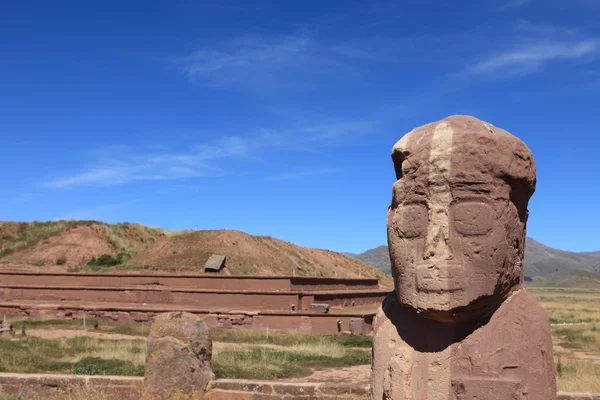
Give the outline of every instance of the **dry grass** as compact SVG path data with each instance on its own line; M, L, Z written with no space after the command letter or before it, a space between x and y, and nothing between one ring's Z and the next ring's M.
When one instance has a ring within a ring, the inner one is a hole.
M564 298L556 298L552 299L540 299L540 303L544 308L548 315L551 324L566 323L596 323L594 322L600 323L600 308L597 307L600 303L600 300L586 300L584 299L576 300Z
M566 359L559 357L557 364L557 381L558 389L562 391L583 392L600 392L600 364L589 361Z
M557 373L557 385L559 390L568 391L591 392L600 392L600 306L600 293L596 291L572 290L533 290L546 311L553 326L552 332Z
M595 324L593 325L577 325L569 326L553 327L552 333L557 344L566 349L575 349L586 353L590 355L597 356L600 362L600 331Z

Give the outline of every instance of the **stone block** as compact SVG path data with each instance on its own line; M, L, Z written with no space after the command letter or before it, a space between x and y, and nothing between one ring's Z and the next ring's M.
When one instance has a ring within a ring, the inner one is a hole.
M330 308L330 306L329 304L321 303L312 303L310 306L310 310L311 312L324 313L328 313Z
M208 384L215 378L211 368L212 345L208 327L198 316L189 313L177 312L173 312L157 315L152 325L148 339L143 400L168 400L172 399L201 400L207 399Z
M349 322L349 330L351 334L363 334L363 319L361 318L351 318Z
M226 256L222 255L212 254L209 258L205 264L204 269L205 272L219 272L225 265L226 260Z

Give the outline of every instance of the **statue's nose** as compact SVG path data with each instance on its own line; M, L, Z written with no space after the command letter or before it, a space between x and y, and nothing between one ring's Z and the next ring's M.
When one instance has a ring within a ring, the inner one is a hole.
M449 242L447 220L434 220L429 223L423 257L424 260L449 260L453 258Z

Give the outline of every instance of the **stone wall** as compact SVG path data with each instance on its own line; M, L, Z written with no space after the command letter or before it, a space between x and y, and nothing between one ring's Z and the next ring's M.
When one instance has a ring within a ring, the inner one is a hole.
M347 307L380 303L390 291L386 290L334 290L326 292L320 292L235 290L189 289L149 286L119 287L41 286L27 285L19 286L15 285L5 286L0 286L0 301L33 301L42 303L55 302L62 302L130 304L148 304L180 306L193 305L201 305L206 308L217 309L278 310L284 311L301 310L309 310L312 302L326 303L332 306Z
M22 374L0 373L0 394L7 395L16 395L25 400L59 400L77 398L110 398L126 400L139 400L142 388L143 378L135 377L91 376L58 375L48 374Z
M206 322L210 328L229 328L242 327L262 329L268 328L272 331L290 331L300 330L308 333L319 334L336 334L351 331L357 334L366 334L372 332L373 313L361 313L353 314L289 312L234 310L228 311L217 311L187 307L177 307L172 308L148 305L78 305L73 303L69 304L31 304L12 302L0 302L0 316L5 315L12 318L48 318L71 319L91 318L108 319L122 321L135 321L144 322L151 321L157 315L164 312L177 311L184 311L205 317Z
M369 387L364 385L348 384L320 383L293 383L239 380L227 379L220 379L212 382L210 400L285 400L289 399L300 400L314 400L318 399L327 400L337 399L354 400L368 400Z
M379 288L377 279L367 278L332 278L310 277L268 276L231 276L215 274L184 274L148 273L113 273L109 274L95 273L60 273L42 272L0 271L0 286L15 286L24 285L80 287L121 287L144 286L161 286L174 288L230 290L311 291L336 290L367 290Z
M37 400L44 399L53 400L72 399L73 395L79 393L79 398L85 398L86 393L91 394L109 396L123 400L140 400L143 378L139 377L91 376L56 375L44 374L22 374L0 373L0 394L19 395L25 400ZM296 400L331 400L335 399L344 400L368 400L369 387L365 385L322 383L296 383L219 379L212 382L211 387L211 400L286 400L292 398ZM559 392L558 400L600 400L600 393L577 393Z

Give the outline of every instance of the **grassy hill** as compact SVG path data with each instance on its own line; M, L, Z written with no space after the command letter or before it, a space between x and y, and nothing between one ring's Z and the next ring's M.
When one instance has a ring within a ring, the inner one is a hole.
M291 275L334 277L370 277L383 279L382 283L390 285L391 279L380 271L360 261L332 251L303 247L281 240L265 236L257 236L234 230L171 231L130 223L110 224L94 221L51 221L47 222L0 222L0 268L37 269L56 271L102 271L146 269L164 271L202 272L204 264L213 253L227 256L226 268L221 273L228 274Z

